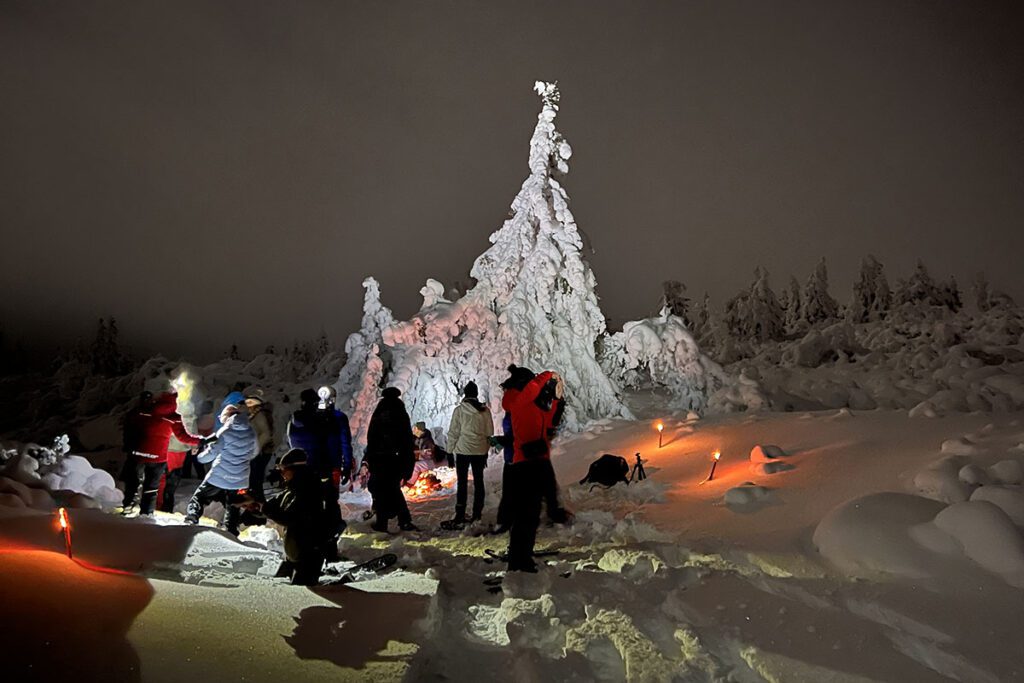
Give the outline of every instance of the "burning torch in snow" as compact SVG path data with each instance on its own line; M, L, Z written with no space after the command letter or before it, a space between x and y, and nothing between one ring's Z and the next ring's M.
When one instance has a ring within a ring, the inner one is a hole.
M713 459L711 469L707 481L711 481L713 478L717 464L721 456L721 452L716 450L712 455Z
M64 537L66 547L66 551L68 558L72 558L71 529L67 509L62 507L57 510L57 519L58 527Z
M660 449L663 445L663 438L664 424L659 421L656 426L656 428L659 434L658 448Z

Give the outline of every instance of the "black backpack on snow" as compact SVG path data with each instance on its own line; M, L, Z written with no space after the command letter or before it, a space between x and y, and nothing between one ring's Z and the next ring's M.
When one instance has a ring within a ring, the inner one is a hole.
M579 483L583 484L590 483L610 487L620 482L629 483L629 465L625 458L612 454L604 454L590 465L588 473Z

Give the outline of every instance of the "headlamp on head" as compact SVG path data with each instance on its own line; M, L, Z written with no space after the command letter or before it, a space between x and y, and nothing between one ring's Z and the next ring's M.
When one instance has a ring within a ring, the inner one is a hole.
M331 402L332 398L332 392L330 386L322 386L317 390L317 394L320 399L319 405L319 409L326 409Z

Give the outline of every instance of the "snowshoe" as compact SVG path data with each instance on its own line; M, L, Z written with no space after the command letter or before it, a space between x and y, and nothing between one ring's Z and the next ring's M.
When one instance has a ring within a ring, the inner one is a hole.
M348 571L349 573L361 571L372 571L376 572L396 564L398 557L392 553L387 553L352 567Z
M344 571L338 580L332 581L329 584L345 584L355 582L360 580L359 574L368 574L373 575L395 564L398 558L395 554L388 553L354 566Z

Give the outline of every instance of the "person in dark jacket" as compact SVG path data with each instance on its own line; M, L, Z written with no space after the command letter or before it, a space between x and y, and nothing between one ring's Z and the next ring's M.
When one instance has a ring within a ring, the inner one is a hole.
M177 393L167 392L157 398L149 412L139 411L130 416L126 429L135 461L135 468L129 469L123 505L124 509L129 510L134 504L139 483L142 482L142 493L139 511L141 515L152 515L155 509L160 481L166 470L169 444L172 436L187 446L194 447L203 443L203 439L187 431L177 410Z
M513 434L513 462L510 468L513 501L508 560L508 571L537 572L533 554L542 503L547 493L557 489L557 482L548 481L555 475L550 463L550 445L564 407L564 384L559 374L549 371L536 376L516 395L510 399L505 407L511 410Z
M282 457L278 466L284 485L284 491L265 502L253 501L247 506L260 512L269 519L285 527L284 543L286 559L276 575L290 577L292 585L316 585L319 581L325 560L325 547L331 544L331 523L322 492L320 478L308 467L306 455L301 449L292 449Z
M351 433L347 416L335 407L336 390L326 386L316 391L307 388L300 393L300 408L292 414L287 433L290 447L302 449L308 458L307 467L320 478L326 504L333 523L336 541L346 526L342 517L339 500L342 483L347 484L351 477L352 460ZM328 553L329 562L337 559L336 554Z
M371 476L368 485L376 512L376 520L372 526L375 531L387 532L390 518L397 517L401 530L415 530L407 504L401 489L401 482L411 478L415 463L414 445L410 419L400 396L400 390L394 387L387 387L383 392L381 400L376 407L369 423L364 461L368 464Z
M125 491L124 502L124 513L130 513L133 509L132 503L137 493L139 480L136 470L138 457L134 455L139 439L138 428L140 415L151 413L154 403L153 393L149 391L142 391L137 402L125 415L122 424L122 448L124 455L124 462L118 479L123 482ZM130 490L131 498L127 497Z

